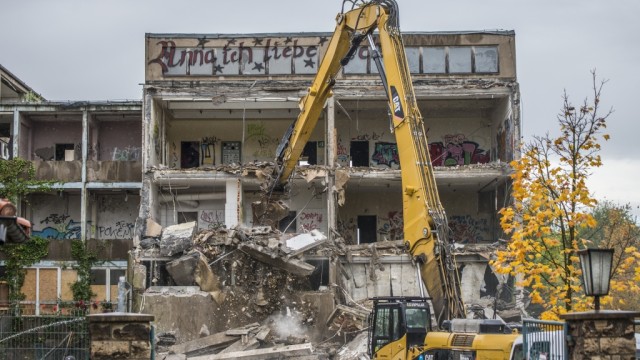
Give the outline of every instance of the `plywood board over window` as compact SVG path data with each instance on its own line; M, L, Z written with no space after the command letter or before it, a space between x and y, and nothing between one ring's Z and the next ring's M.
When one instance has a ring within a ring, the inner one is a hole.
M49 268L47 269L39 269L39 299L40 303L56 303L58 296L58 268Z

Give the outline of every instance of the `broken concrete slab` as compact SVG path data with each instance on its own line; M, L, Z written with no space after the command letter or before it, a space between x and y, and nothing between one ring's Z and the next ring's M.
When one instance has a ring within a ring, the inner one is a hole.
M151 218L147 218L146 223L146 227L144 236L147 237L158 237L162 235L162 233L163 227L152 219Z
M230 336L223 332L222 332L204 337L179 344L170 347L168 351L178 354L183 354L192 355L210 353L228 346L239 340L237 336Z
M298 255L310 249L320 245L327 241L327 237L317 229L313 229L310 233L306 233L295 236L291 238L286 241L286 247L292 250L288 254L289 257Z
M191 222L170 226L164 229L160 242L160 256L171 256L185 251L191 248L193 244L193 239L197 226L197 222Z
M212 360L235 359L265 360L275 358L286 358L311 355L313 352L313 347L309 342L304 344L292 345L286 346L267 348L233 352L213 355L199 356L190 358L194 360Z
M255 259L262 262L281 269L296 275L307 276L311 275L315 269L315 266L309 264L303 261L295 259L283 259L274 254L267 252L260 246L248 243L242 243L238 245L238 249L244 252Z
M224 297L221 292L221 284L219 279L212 271L208 264L208 259L196 249L188 254L170 262L166 266L167 271L178 286L190 286L194 284L198 284L201 290L211 293L215 301L219 303L224 302Z
M199 260L199 253L195 252L183 256L166 264L166 269L167 271L174 281L177 286L190 286L195 285L195 278L194 273Z
M236 341L229 346L218 353L219 354L238 352L256 349L260 347L260 343L255 337L255 336L247 338L243 336L241 340Z
M230 329L225 332L228 335L233 336L237 336L248 335L251 331L256 329L260 327L260 323L253 323L248 325L234 329Z

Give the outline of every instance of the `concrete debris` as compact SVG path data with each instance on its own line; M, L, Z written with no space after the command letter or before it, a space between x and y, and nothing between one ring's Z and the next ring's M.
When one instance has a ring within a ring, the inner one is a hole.
M257 260L275 267L279 268L296 275L307 276L311 275L315 269L315 267L301 260L295 259L285 259L276 256L276 254L267 250L269 249L259 245L248 243L243 243L238 246L238 249L246 253Z
M313 351L312 345L308 343L296 345L284 346L234 352L212 355L193 357L192 360L212 360L235 359L243 359L260 360L289 358L312 355Z
M191 248L193 244L193 239L197 226L197 221L170 226L163 230L160 242L160 252L161 256L170 256L181 253Z
M368 339L367 332L360 332L355 338L338 350L335 356L334 355L334 360L369 360L370 358L367 351Z
M289 257L298 255L310 249L320 245L324 243L328 238L318 230L314 229L309 233L301 234L291 238L286 241L286 247L292 251L286 255Z
M169 273L177 286L190 286L195 284L199 285L200 290L211 293L215 301L220 303L224 300L220 293L221 288L219 279L212 271L208 264L208 260L200 251L194 250L188 254L181 257L166 264L166 269Z
M238 340L238 337L226 335L223 331L215 334L169 347L169 353L184 354L191 356L213 353L217 350L223 349Z
M147 237L153 237L153 238L161 236L162 232L163 229L161 225L160 225L152 219L151 218L147 218L146 223L146 227L144 236Z

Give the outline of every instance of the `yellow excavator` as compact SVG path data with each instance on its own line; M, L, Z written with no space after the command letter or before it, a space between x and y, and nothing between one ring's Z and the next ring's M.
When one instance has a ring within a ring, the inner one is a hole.
M391 126L396 138L401 168L405 243L408 251L419 268L419 273L429 298L423 293L415 297L393 297L375 298L369 327L369 353L373 359L463 359L508 359L512 344L517 335L509 333L503 322L496 320L481 321L467 320L459 288L459 277L448 237L448 221L439 197L429 153L425 127L416 100L399 25L398 7L395 0L381 0L357 1L344 0L342 12L337 15L337 24L315 78L306 95L300 101L301 112L285 134L277 149L274 181L270 186L271 191L281 190L290 178L328 98L332 96L332 90L341 67L345 66L364 42L368 43L370 53L380 75L388 103ZM284 206L281 202L263 207L263 215L271 211L281 211ZM437 324L432 324L429 300L432 305ZM373 36L376 30L380 52ZM345 10L345 4L351 4L351 9ZM431 331L435 328L445 330Z

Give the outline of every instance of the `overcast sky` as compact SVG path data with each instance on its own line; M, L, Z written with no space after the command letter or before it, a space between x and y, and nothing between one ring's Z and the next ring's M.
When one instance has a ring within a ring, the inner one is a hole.
M640 119L633 107L640 102L640 46L637 38L640 33L640 0L537 0L453 0L449 1L399 0L402 31L514 30L516 34L517 72L522 98L523 135L527 140L531 135L557 134L556 116L562 105L561 97L565 88L575 105L591 94L591 70L595 68L600 79L608 79L602 98L605 109L613 107L615 111L607 123L611 140L603 145L603 167L595 172L589 185L597 198L632 204L640 216L640 143L636 137L640 129ZM269 2L254 0L205 1L185 0L0 0L0 64L49 100L108 100L141 99L145 63L144 58L145 33L228 33L331 32L342 3L338 0L282 0Z

